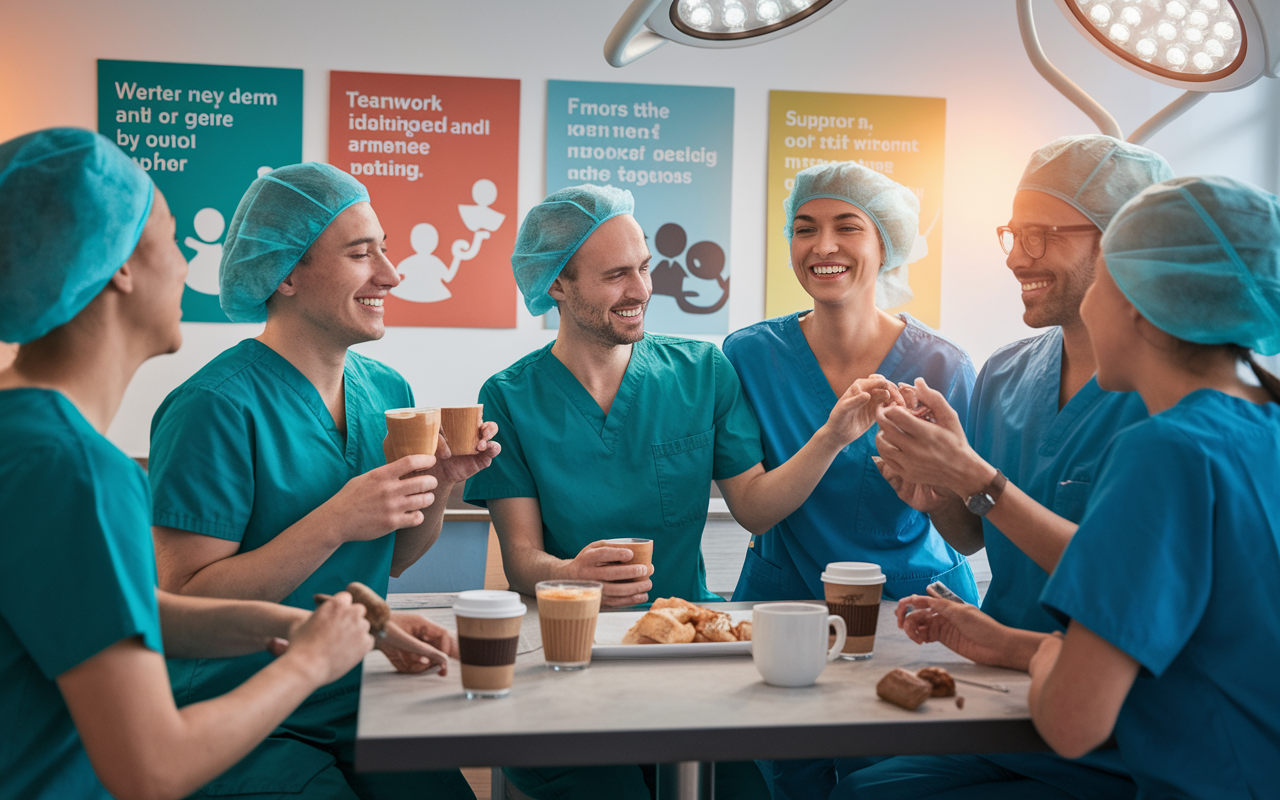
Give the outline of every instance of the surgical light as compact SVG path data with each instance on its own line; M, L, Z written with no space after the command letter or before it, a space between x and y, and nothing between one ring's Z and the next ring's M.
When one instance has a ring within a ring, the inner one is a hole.
M844 0L633 0L606 40L604 51L607 62L616 67L624 66L669 41L705 48L721 48L746 46L782 36L816 21L841 4Z

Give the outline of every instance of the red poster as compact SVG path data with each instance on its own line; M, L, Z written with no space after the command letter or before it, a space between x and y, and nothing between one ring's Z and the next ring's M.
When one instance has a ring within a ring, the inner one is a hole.
M386 300L386 324L400 326L515 328L517 292L509 261L516 235L520 85L519 80L333 71L330 84L329 163L351 173L365 184L388 238L388 254L403 279Z

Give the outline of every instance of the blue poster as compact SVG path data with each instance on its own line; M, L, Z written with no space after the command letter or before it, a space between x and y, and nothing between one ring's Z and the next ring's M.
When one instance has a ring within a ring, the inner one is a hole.
M645 328L650 332L680 334L725 334L728 330L734 93L732 88L563 81L551 80L548 87L546 193L582 183L608 184L631 191L636 201L635 217L649 238L653 287ZM554 310L547 315L547 327L558 327L558 316Z

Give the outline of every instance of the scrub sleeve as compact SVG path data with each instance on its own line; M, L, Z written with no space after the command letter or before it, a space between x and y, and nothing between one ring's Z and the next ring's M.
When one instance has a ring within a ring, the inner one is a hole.
M0 741L0 795L9 798L109 798L91 767L55 679L121 640L136 638L149 650L163 652L155 591L156 575L150 532L150 501L145 477L138 466L91 427L75 407L59 393L39 388L0 391L0 515L5 520L0 542L0 710L7 731Z
M344 373L346 435L339 431L314 386L291 363L260 342L247 339L217 357L166 398L153 420L150 468L155 524L239 543L239 553L261 547L338 493L349 480L384 464L385 409L413 406L413 396L402 376L378 362L348 351ZM202 789L201 796L318 794L313 782L356 785L351 758L361 667L357 667L342 678L312 694L272 735L238 764ZM333 593L357 580L386 595L395 533L377 539L343 544L282 603L310 610L314 593ZM232 659L169 659L169 670L178 704L184 705L227 693L271 661L266 652ZM433 790L441 797L474 797L457 770L442 772L399 773L383 781L384 790L356 791L361 798L405 797Z

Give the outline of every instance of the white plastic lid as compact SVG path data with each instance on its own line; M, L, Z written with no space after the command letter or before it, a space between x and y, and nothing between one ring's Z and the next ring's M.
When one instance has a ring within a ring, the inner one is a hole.
M875 585L885 583L887 579L879 565L868 562L833 562L828 564L821 576L822 582L845 585Z
M470 590L459 593L453 607L455 615L476 619L502 619L523 616L527 610L516 592L497 590Z

